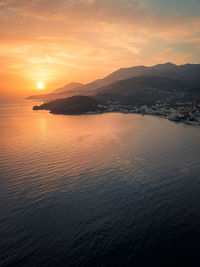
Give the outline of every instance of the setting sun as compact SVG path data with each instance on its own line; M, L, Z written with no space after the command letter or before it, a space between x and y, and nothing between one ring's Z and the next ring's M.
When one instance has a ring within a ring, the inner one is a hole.
M38 82L37 85L38 89L44 89L44 84L42 82Z

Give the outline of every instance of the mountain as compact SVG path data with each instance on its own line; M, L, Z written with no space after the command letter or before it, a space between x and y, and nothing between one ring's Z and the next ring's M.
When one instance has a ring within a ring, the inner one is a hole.
M49 110L53 113L74 114L81 114L90 111L95 111L99 110L99 105L106 105L109 103L117 103L121 105L134 105L138 106L145 105L151 106L156 104L158 101L162 103L166 103L169 105L173 104L179 100L184 101L186 100L195 102L195 100L199 100L199 92L200 92L198 88L189 88L187 83L182 81L176 80L171 78L155 76L141 76L137 77L131 78L119 81L92 91L94 93L89 96L74 96L63 99L56 100L45 103L38 107L39 106L34 107L34 110L43 109Z
M50 113L61 114L80 114L91 111L96 111L97 109L97 103L95 99L91 97L87 96L73 96L71 97L67 97L69 98L55 100L48 103L45 103L39 106L34 106L33 110L49 110L52 112Z
M150 90L156 90L169 91L183 90L187 88L187 84L184 82L177 80L165 77L149 76L138 76L140 77L136 77L124 80L119 81L106 86L95 90L95 94L115 93L116 94L125 95L127 96L131 94L141 93L142 91L147 89Z
M200 64L187 64L179 66L171 63L166 63L164 64L159 64L151 67L145 66L138 66L127 68L122 68L114 72L102 79L99 79L87 84L78 86L78 87L71 90L67 89L65 92L65 87L61 88L62 93L58 95L55 91L51 94L45 95L48 99L43 98L43 100L47 100L51 99L62 98L74 95L79 94L83 95L94 94L96 89L104 87L113 83L131 78L138 77L142 76L161 77L171 78L172 79L181 81L189 85L187 87L198 87L200 83ZM28 99L36 98L38 96L33 96ZM41 95L37 98L41 99L43 96Z
M89 112L100 112L104 110L109 110L109 105L113 111L112 105L118 105L118 109L119 110L119 105L128 106L140 107L144 105L151 107L156 105L158 103L162 103L162 106L172 107L180 104L187 106L188 104L192 106L200 104L200 87L192 87L188 82L166 77L156 76L140 76L118 81L94 90L90 90L90 95L86 96L78 95L63 99L60 99L45 103L40 106L35 106L33 110L44 109L50 110L52 113L73 114L80 114ZM164 72L168 66L161 66ZM177 68L171 65L168 67Z
M85 84L73 82L71 83L70 83L66 85L63 87L57 89L52 93L62 93L70 90L77 89Z
M101 84L101 87L112 83L118 81L141 76L155 76L166 77L175 79L186 82L189 84L192 84L196 86L200 81L200 64L190 64L180 65L180 66L170 63L166 63L164 64L160 64L153 66L149 67L145 66L139 66L127 68L122 68L112 73L101 80L98 80L98 84Z
M97 89L93 95L96 100L101 103L106 103L109 101L113 102L117 102L121 104L146 105L152 105L156 103L156 101L160 101L164 102L169 101L171 102L177 100L177 96L179 97L183 94L189 90L187 83L173 79L164 77L150 76L139 76L141 77L136 77L116 82L104 87Z
M191 64L179 65L179 66L172 63L167 63L163 64L159 64L154 66L147 67L149 66L136 66L128 68L122 68L114 72L102 79L99 79L87 84L86 84L80 88L83 92L92 91L97 89L108 85L118 81L141 76L157 76L170 78L182 81L187 83L192 86L198 86L200 82L200 64Z
M78 90L83 86L83 84L74 82L68 84L63 87L59 88L55 90L51 93L47 94L33 95L28 97L27 99L36 99L48 101L57 99L64 98L74 95L78 93L79 93L83 92Z

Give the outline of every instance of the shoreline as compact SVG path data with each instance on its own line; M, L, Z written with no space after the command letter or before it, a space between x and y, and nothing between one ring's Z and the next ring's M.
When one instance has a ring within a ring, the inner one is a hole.
M192 126L196 127L200 127L200 122L194 121L178 121L170 119L168 117L160 115L153 114L147 113L142 113L124 112L116 111L108 112L110 111L100 112L95 112L77 113L69 113L55 112L49 111L50 114L57 115L65 115L72 116L89 115L97 115L113 113L118 113L127 115L129 114L133 114L143 116L149 116L157 118L165 119L171 122L177 123L181 123Z

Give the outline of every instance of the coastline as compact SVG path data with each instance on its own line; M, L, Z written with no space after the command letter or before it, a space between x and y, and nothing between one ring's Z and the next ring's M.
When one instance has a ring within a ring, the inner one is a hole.
M184 123L184 124L196 127L200 127L200 122L194 121L182 120L184 121L178 121L170 119L168 116L164 116L155 114L145 113L131 112L113 111L98 112L94 112L76 113L72 113L58 112L54 112L50 111L48 112L54 115L65 115L72 116L89 115L97 115L113 113L118 113L127 115L128 114L133 114L143 116L150 116L154 117L168 120L175 123Z

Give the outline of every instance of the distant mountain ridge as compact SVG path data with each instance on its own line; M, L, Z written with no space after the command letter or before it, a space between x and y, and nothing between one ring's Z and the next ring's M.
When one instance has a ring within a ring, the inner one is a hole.
M115 101L121 104L147 105L151 105L157 101L162 101L163 103L165 99L172 100L176 100L177 96L179 97L186 94L190 91L190 88L186 82L181 81L174 79L165 77L153 76L138 76L140 77L135 77L124 80L119 81L103 87L95 90L95 93L91 94L98 102L106 104L108 101L115 102Z
M112 73L103 79L102 83L108 84L116 81L123 80L135 77L142 76L158 76L171 78L187 82L199 82L200 80L200 64L191 64L179 65L179 66L172 63L167 63L163 64L159 64L154 66L149 67L145 66L139 66L127 68L122 68Z
M59 88L55 90L51 93L46 94L34 95L28 97L27 99L33 99L46 100L44 101L49 100L47 101L63 98L65 98L72 95L77 94L78 91L84 84L73 82L68 84L63 87Z
M176 80L185 83L185 86L188 85L188 87L195 87L199 86L200 82L200 64L194 64L176 65L172 63L168 62L169 63L154 65L156 66L138 66L127 68L122 68L113 72L104 78L96 80L90 83L84 85L77 83L70 83L78 86L74 86L71 90L69 85L67 85L62 88L58 89L53 92L49 94L29 97L29 99L35 99L50 100L67 97L79 94L84 95L92 94L96 94L96 90L120 81L136 77L148 77L146 76L155 77L163 77Z
M128 96L126 95L137 93L147 89L152 90L154 89L159 90L168 91L183 90L187 89L187 84L184 82L170 78L165 77L153 76L138 76L140 77L135 77L119 81L103 87L95 90L95 94L115 93L117 94L124 95Z
M75 82L71 82L73 83L70 83L62 87L55 90L54 93L62 93L66 91L75 89L80 87L84 85L85 84Z

